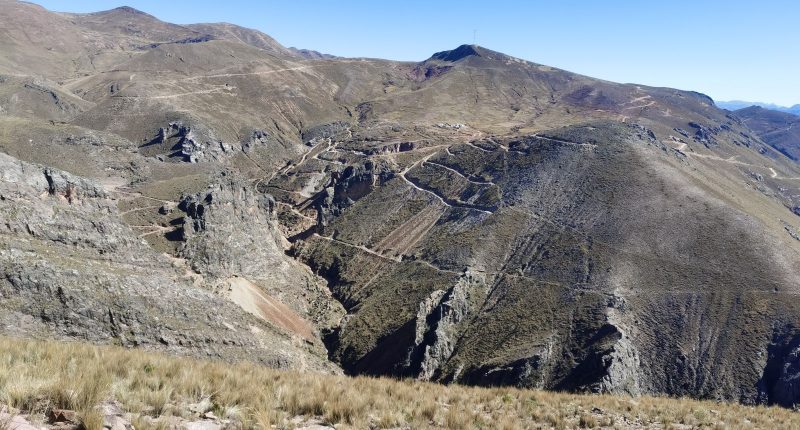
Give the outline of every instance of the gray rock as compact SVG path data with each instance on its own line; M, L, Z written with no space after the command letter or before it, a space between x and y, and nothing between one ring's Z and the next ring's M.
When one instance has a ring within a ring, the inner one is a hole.
M201 420L197 421L190 421L183 424L183 428L186 430L221 430L223 427L222 423L216 421L206 420Z
M8 428L10 430L40 430L44 427L38 427L33 424L24 417L20 415L14 415L4 412L0 412L0 424L4 425L4 428Z
M260 193L244 181L233 179L229 175L222 178L206 192L184 197L178 207L185 212L183 232L185 244L179 253L188 260L193 270L200 273L210 281L220 283L233 277L244 278L262 288L265 293L287 305L301 315L305 315L320 328L327 328L337 324L344 312L340 304L332 298L323 280L310 272L307 267L287 256L285 250L288 246L278 228L274 200L271 196ZM324 348L319 344L320 351L324 354Z
M412 368L418 379L425 380L430 380L441 370L441 366L449 359L455 347L459 324L473 311L469 297L485 293L485 280L478 274L467 272L462 277L457 284L445 292L438 290L433 292L430 297L421 303L416 322L416 332L415 347L411 350L409 360Z
M242 143L241 147L242 151L249 154L257 148L270 146L277 143L277 139L264 130L257 129L252 132L249 139Z
M295 344L290 336L253 317L203 283L196 284L192 277L172 265L172 260L154 251L120 218L115 202L95 183L66 173L22 162L4 154L0 154L0 273L0 331L11 335L78 339L99 343L114 343L125 346L142 346L174 353L234 360L248 359L276 367L305 367L323 370L336 370L327 361L323 349Z
M308 143L316 139L323 139L332 137L346 130L350 127L350 124L345 121L335 121L335 122L318 125L305 130L302 135L303 142Z
M159 146L165 150L172 151L167 155L171 158L176 158L182 161L191 163L220 160L233 151L233 147L217 138L211 130L199 124L190 125L180 121L174 121L159 129L156 136L147 146Z

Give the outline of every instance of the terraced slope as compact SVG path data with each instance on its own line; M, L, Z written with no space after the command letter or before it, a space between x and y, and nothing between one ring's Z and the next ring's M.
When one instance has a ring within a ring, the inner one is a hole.
M376 155L361 168L342 173L315 204L324 221L295 244L296 254L329 280L333 291L349 312L341 327L327 338L334 358L351 373L388 374L485 385L508 384L541 388L639 393L662 392L754 402L769 399L784 376L767 376L763 369L788 358L763 353L794 338L797 311L791 298L797 293L797 241L759 218L769 211L795 223L789 210L758 193L703 169L703 160L661 143L642 128L618 123L593 123L530 136L469 140L450 138L404 152ZM726 188L770 206L757 216L725 196ZM706 369L716 377L703 376Z

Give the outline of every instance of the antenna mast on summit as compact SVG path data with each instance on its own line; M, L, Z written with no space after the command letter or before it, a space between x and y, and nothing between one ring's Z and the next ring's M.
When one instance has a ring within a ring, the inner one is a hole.
M476 44L476 37L477 31L475 28L473 31L473 44Z

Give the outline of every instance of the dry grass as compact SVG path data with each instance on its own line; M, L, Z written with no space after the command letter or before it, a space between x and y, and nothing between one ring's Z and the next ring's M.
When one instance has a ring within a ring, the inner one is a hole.
M165 428L167 418L176 416L190 419L209 411L244 428L292 428L294 417L314 417L344 428L449 428L453 429L596 428L800 428L800 414L783 408L755 407L702 401L650 397L632 398L601 395L579 395L507 388L482 388L440 385L413 381L309 374L273 370L250 364L228 364L167 356L136 350L71 343L31 341L0 337L0 403L34 415L43 414L50 408L76 409L88 428L102 428L102 418L95 407L104 401L115 400L132 414L135 428Z

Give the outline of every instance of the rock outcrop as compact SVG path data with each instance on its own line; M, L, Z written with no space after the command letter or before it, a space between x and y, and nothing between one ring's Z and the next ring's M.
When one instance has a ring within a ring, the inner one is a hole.
M414 346L409 352L407 370L421 380L429 380L433 379L451 356L456 345L459 328L459 324L467 318L469 314L477 311L476 306L480 298L485 297L486 290L485 279L480 274L467 272L458 281L449 291L435 290L429 297L420 303L416 319Z
M216 283L220 289L231 288L230 283L231 278L243 278L259 287L263 293L294 310L293 319L310 319L317 328L324 329L336 325L343 314L341 307L330 295L323 280L310 272L308 268L286 255L285 250L288 244L277 227L275 201L271 196L260 193L244 181L233 179L229 173L205 192L184 197L178 205L186 214L183 223L183 246L179 253L187 259L194 271L203 275L209 282ZM265 317L268 321L281 321L270 312L266 312Z
M762 378L758 381L759 398L761 402L781 405L787 407L796 407L800 402L800 334L796 328L788 327L776 332L766 354L766 361Z
M200 131L196 130L197 126L191 126L178 121L169 123L166 127L160 128L155 138L144 147L146 152L153 152L151 148L160 148L167 152L166 157L192 163L204 161L218 160L227 153L233 152L234 148L229 144L223 142L215 137L212 131L202 127Z
M52 169L22 162L0 152L0 303L0 331L7 334L38 337L77 338L94 342L143 347L202 357L213 357L228 360L254 360L272 366L335 370L326 360L324 350L296 344L288 334L268 323L252 316L227 299L215 293L190 273L184 273L177 261L154 252L119 216L115 203L103 189L94 182Z

